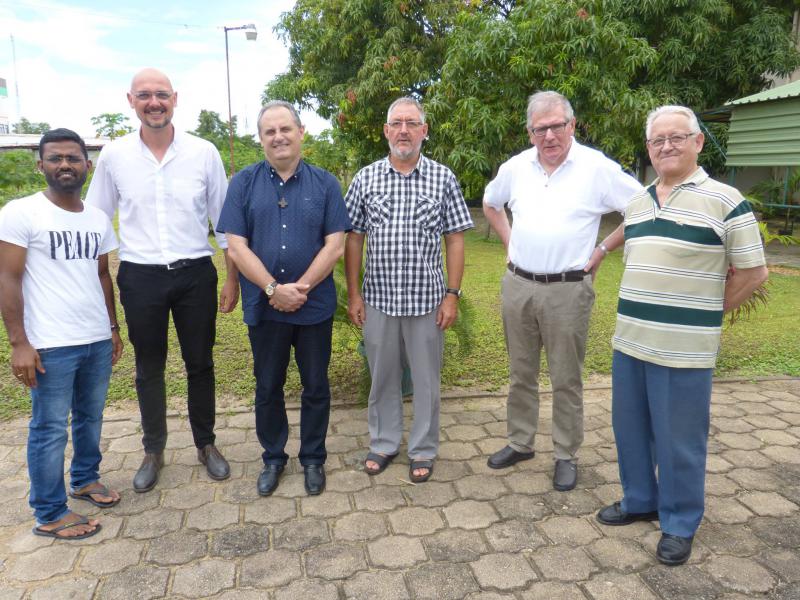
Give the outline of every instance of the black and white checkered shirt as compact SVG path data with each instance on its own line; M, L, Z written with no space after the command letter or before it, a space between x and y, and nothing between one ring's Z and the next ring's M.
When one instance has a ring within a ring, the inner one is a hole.
M465 230L474 226L456 178L450 169L421 155L416 168L407 176L396 171L386 157L360 170L355 177L345 197L354 232L367 234L367 250L363 289L364 300L373 307L391 316L415 316L429 313L441 303L446 289L442 263L441 236Z

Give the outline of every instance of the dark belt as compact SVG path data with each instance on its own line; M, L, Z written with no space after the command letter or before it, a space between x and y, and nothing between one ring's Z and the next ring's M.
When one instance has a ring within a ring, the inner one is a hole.
M211 262L211 256L204 256L204 257L185 259L181 259L169 264L152 264L130 263L139 267L143 267L164 270L174 270L181 269L197 265Z
M582 270L569 271L561 273L551 274L535 274L516 267L510 260L507 265L509 271L519 276L529 280L543 283L564 282L575 282L582 281L588 273Z

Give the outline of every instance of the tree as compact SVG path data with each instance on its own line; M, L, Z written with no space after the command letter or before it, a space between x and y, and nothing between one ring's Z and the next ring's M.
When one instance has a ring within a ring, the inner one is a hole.
M217 147L229 176L230 176L230 162L229 129L228 124L221 119L219 113L203 109L199 113L197 129L191 133L209 141ZM234 135L234 160L236 172L249 165L263 159L263 153L259 144L254 140L253 136L247 135L243 136ZM237 120L235 115L232 120L233 130L236 131Z
M128 117L120 113L102 113L91 118L92 124L96 126L96 135L99 137L106 137L113 140L115 138L124 135L133 131L133 127L127 124Z
M49 123L45 122L30 122L27 118L21 117L19 122L15 123L13 126L13 133L22 134L43 134L51 129Z
M26 150L15 150L0 153L0 206L10 199L19 197L43 188L45 184L44 177L36 170L36 162L32 153Z
M685 104L700 112L764 88L769 74L785 75L800 66L800 57L791 34L793 0L559 0L298 0L293 10L283 15L277 31L290 48L290 69L267 84L264 99L280 98L316 109L321 116L333 119L335 139L362 165L387 151L380 131L388 105L396 96L412 94L424 100L429 112L432 133L424 151L454 167L469 196L476 197L503 159L529 145L525 133L526 96L538 89L556 89L570 98L577 112L579 137L631 167L644 152L643 125L645 114L656 105L669 102Z

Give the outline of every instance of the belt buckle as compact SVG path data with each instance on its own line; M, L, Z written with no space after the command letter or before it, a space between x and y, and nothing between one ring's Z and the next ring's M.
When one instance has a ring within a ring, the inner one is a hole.
M168 271L175 270L181 268L183 260L184 259L180 259L178 260L167 264L166 267Z

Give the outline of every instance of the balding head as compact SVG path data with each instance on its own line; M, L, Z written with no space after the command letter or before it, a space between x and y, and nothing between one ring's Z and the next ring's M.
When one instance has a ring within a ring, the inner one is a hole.
M127 95L130 105L135 111L144 128L167 131L172 119L174 109L177 104L177 93L173 89L169 78L162 72L153 68L145 68L136 73L131 82L131 88Z

